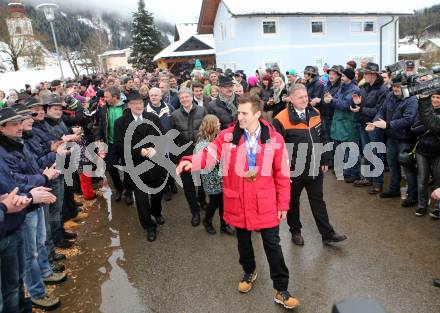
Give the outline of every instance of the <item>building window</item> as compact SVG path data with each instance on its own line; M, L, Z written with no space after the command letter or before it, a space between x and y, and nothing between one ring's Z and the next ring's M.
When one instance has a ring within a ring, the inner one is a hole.
M362 22L360 21L354 21L352 22L351 23L351 31L354 32L362 32Z
M352 20L350 25L351 27L351 32L356 33L368 33L375 32L375 21L371 20L365 20L359 19L357 20Z
M311 17L310 20L311 34L314 35L324 35L326 31L326 22L325 18L319 17Z
M374 29L375 23L372 21L366 21L364 22L363 31L366 32L373 32L376 30Z
M322 34L324 31L323 26L323 22L321 21L313 21L311 22L312 32L314 34Z
M268 21L263 21L262 26L263 24L263 34L276 34L277 32L277 25L276 21L272 20L266 20Z

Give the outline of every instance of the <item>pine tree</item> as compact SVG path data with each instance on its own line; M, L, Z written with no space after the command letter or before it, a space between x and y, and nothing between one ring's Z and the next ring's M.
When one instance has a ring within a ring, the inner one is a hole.
M154 24L154 20L152 14L151 14L145 10L145 4L144 0L139 0L138 5L138 11L133 14L132 29L132 49L129 61L135 69L143 69L151 71L155 68L155 64L153 62L153 57L162 50L162 46L160 38L160 34Z

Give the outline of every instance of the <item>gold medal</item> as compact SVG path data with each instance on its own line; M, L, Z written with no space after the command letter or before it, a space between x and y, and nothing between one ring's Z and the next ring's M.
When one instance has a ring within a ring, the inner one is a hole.
M249 181L251 182L255 182L256 181L257 173L255 170L249 170L246 174L245 178Z

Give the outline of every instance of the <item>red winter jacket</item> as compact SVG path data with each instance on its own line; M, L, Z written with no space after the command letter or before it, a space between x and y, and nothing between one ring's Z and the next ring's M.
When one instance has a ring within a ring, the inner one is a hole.
M198 171L208 168L213 168L216 163L222 160L223 182L224 214L225 221L232 226L249 230L257 230L279 226L278 211L288 211L290 198L290 174L289 161L283 137L266 121L260 120L261 134L259 139L256 164L257 176L254 182L245 179L245 174L248 170L246 147L243 135L244 131L237 123L222 131L210 145L195 155L183 157L182 160L189 160L193 163L192 171Z

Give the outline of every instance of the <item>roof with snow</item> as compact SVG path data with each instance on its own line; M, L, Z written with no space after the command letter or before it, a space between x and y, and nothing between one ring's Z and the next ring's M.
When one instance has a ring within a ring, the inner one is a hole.
M163 58L171 58L191 56L211 55L215 54L215 43L213 34L206 34L202 35L195 35L182 39L171 44L154 57L153 62ZM195 46L199 48L189 50L190 48Z
M419 54L425 52L419 48L418 48L416 44L400 44L400 45L397 50L398 54L398 55L402 55Z
M429 39L427 40L436 46L440 48L440 38L430 38L432 39Z
M399 15L414 14L414 1L401 1L397 4L393 1L371 0L363 5L356 1L350 0L326 1L301 1L271 0L272 1L262 0L222 0L232 15L237 15L280 15L321 14L330 14L359 15L369 14L382 15Z
M188 38L189 37L197 34L197 23L181 23L175 25L175 32L174 41L177 41L184 38Z

